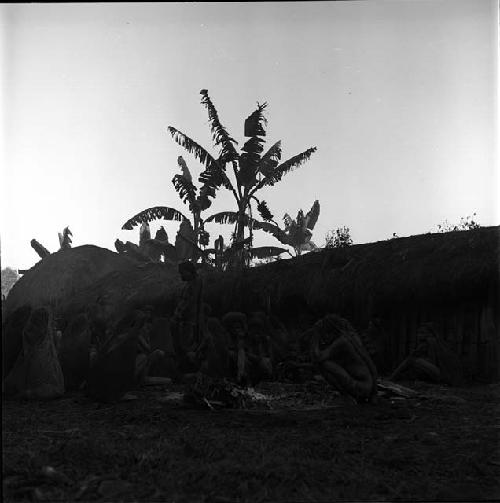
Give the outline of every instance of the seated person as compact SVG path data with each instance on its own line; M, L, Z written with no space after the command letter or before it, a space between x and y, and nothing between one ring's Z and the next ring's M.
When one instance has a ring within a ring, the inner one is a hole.
M101 401L110 402L118 400L130 389L135 385L143 382L152 363L164 353L160 350L150 351L148 343L144 337L143 327L148 323L149 312L136 310L125 315L117 324L112 333L103 344L93 350L90 357L90 367L87 385L89 396Z
M235 377L238 384L247 385L255 385L263 379L269 376L269 362L259 353L255 343L249 335L246 315L239 312L229 312L223 318L223 324L229 334L229 368L231 377Z
M436 383L443 383L451 385L458 385L462 383L463 377L461 362L458 356L449 348L445 344L434 329L432 323L425 323L417 329L416 346L412 353L398 366L392 374L389 379L394 381L402 379L416 379Z
M152 350L151 345L152 315L152 306L146 306L141 311L144 316L138 337L137 352L135 363L135 367L134 380L135 384L142 384L149 373L150 368L164 356L164 351L158 349Z
M5 319L3 316L2 323L2 379L5 379L14 366L19 355L23 351L22 334L23 330L32 312L32 308L28 305L24 305L17 309Z
M66 391L77 390L86 379L88 374L90 361L90 352L92 335L89 318L85 311L72 318L61 336L60 345L59 356L64 377Z
M43 307L31 312L22 332L22 349L15 364L3 384L3 390L8 395L13 395L36 400L58 398L64 394L64 379L54 342L54 334L49 322L49 311Z
M203 337L202 331L203 311L202 294L203 284L202 280L198 275L196 267L191 261L179 263L178 270L182 280L185 284L181 292L180 297L171 320L172 337L175 351L178 357L180 370L183 373L191 373L198 371L198 363L195 357L197 349L200 344Z
M197 356L200 362L200 371L204 374L214 378L222 378L227 377L231 374L230 367L230 338L228 333L217 318L211 317L207 319L203 342L198 349Z
M168 377L176 381L182 380L182 375L178 368L178 358L176 353L174 347L171 329L171 320L167 317L155 317L149 335L149 342L152 350L160 350L165 354L156 362L152 363L149 373L149 375L157 377Z
M273 375L274 361L274 357L273 342L271 336L271 327L266 315L262 312L255 312L250 315L248 323L249 349L255 360L255 364L259 367L263 379L271 379Z
M360 337L366 349L370 355L379 372L388 374L389 370L387 366L389 360L386 356L387 346L387 334L384 328L383 321L375 314L370 320L367 328L360 333Z
M377 387L377 372L374 364L361 342L359 337L349 322L337 315L329 314L319 321L310 329L312 333L311 344L311 355L313 363L317 366L324 378L340 392L351 396L358 401L370 401L376 393Z

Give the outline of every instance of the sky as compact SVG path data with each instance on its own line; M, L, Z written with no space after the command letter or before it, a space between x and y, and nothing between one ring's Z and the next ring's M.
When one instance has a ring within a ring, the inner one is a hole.
M182 154L196 180L203 167L171 139L165 128L175 126L214 154L206 110L200 103L200 89L207 89L223 124L242 147L244 119L262 102L268 102L267 146L282 139L283 161L313 146L318 148L307 163L285 176L279 184L260 192L279 222L286 212L295 217L299 208L308 211L317 198L322 209L311 239L322 247L327 231L347 225L356 244L435 231L444 220L454 223L475 212L480 225L500 225L498 161L498 3L492 0L363 0L339 2L5 4L0 7L1 129L0 227L2 267L29 268L40 259L29 244L34 237L52 252L59 248L58 233L68 225L73 233L73 246L92 244L114 250L115 239L138 242L138 230L120 230L124 222L145 208L168 205L189 214L170 182L178 170L177 157ZM231 194L222 189L207 213L235 209ZM163 224L173 242L179 223L158 221L151 224L153 234ZM260 231L255 234L255 245L281 245L275 239ZM232 227L210 224L211 242L220 234L228 237Z

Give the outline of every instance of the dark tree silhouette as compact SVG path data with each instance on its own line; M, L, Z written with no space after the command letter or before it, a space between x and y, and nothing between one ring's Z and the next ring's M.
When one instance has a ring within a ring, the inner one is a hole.
M235 225L233 246L234 252L234 266L241 267L245 261L245 251L251 247L253 235L252 200L261 206L266 204L255 196L262 188L275 185L282 177L308 160L317 147L313 147L281 163L281 140L274 144L263 155L266 132L265 127L267 120L264 115L267 103L257 104L257 108L244 122L244 135L248 138L238 154L236 148L237 142L229 135L225 127L221 124L218 113L206 90L199 92L202 96L201 103L206 107L214 144L219 150L218 157L214 157L204 148L185 134L171 126L167 129L175 141L198 159L205 167L198 180L215 192L222 186L232 193L236 202L236 211L219 213L206 220L221 223L230 223ZM245 234L245 228L249 231L249 241ZM231 177L227 170L228 166L232 172Z

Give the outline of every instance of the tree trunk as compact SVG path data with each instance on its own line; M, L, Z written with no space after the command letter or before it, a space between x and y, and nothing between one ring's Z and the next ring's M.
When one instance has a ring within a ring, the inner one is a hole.
M194 228L195 242L199 247L199 241L200 219L200 214L197 212L193 212L193 222ZM193 250L191 259L193 262L197 262L197 261L199 254L198 250L194 249Z
M228 268L231 270L242 270L244 266L244 262L245 252L242 244L244 240L245 220L245 214L246 206L244 200L240 200L238 203L238 212L235 235L235 239L232 245L236 248L229 261Z

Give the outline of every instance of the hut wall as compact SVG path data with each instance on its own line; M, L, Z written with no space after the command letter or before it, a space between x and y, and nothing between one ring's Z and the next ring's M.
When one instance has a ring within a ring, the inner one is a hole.
M483 298L462 301L450 305L443 304L421 305L415 308L396 310L389 312L384 324L386 332L386 348L384 353L388 361L387 370L394 369L415 347L416 333L420 324L426 322L433 322L437 330L443 339L461 358L465 376L469 380L483 382L491 382L500 379L500 326L498 314L498 296L491 287Z

